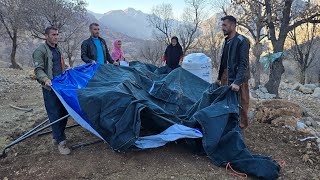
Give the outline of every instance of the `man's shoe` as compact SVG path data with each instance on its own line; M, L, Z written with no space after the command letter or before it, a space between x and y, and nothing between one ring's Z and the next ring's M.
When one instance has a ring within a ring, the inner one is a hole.
M71 151L67 146L66 141L61 141L63 142L60 142L58 146L58 151L59 149L60 154L65 155L67 155L71 153Z

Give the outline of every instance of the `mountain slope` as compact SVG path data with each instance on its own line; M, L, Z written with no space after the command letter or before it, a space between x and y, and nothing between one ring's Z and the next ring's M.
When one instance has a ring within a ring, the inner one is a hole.
M148 19L148 14L143 13L142 11L138 11L132 8L129 8L125 10L116 10L105 13L99 20L102 24L106 26L113 31L119 32L130 36L142 39L148 39L151 37L152 33L152 29L148 24L147 17Z

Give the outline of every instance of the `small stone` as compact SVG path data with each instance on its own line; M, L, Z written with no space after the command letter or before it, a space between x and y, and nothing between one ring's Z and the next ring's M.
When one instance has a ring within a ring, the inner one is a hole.
M306 155L303 155L302 159L305 163L306 162L310 159L309 155L305 154Z
M307 147L305 148L310 149L311 149L311 143L307 143Z
M318 87L316 88L315 88L313 93L312 96L318 98L320 98L320 88Z
M316 142L319 144L320 144L320 138L317 138Z
M305 84L304 87L311 89L313 92L317 87L317 85L313 84Z
M302 85L303 84L297 83L293 85L293 89L295 90L299 90L301 86L304 86Z
M261 86L260 91L264 93L268 93L268 92L267 88L263 87L262 88Z
M313 124L309 121L307 121L304 123L308 126L311 126Z
M249 120L253 120L255 115L256 114L252 111L249 111L248 116Z
M312 94L313 92L313 90L309 88L302 86L301 86L299 90L301 92L305 94Z
M4 177L3 180L9 180L8 177Z

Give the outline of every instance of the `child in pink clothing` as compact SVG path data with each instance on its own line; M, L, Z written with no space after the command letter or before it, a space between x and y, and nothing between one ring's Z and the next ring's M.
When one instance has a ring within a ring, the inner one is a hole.
M124 53L122 49L122 44L121 40L115 40L114 43L114 49L112 51L111 55L114 61L117 62L124 61L129 62L125 59L124 54Z

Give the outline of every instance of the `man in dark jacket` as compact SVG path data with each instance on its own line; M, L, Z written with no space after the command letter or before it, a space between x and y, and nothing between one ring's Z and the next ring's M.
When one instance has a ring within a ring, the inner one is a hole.
M88 39L84 40L81 46L81 56L82 60L86 63L94 63L104 64L108 62L111 64L118 65L118 62L114 62L114 61L111 57L107 47L106 41L102 38L98 35L100 35L99 30L100 32L99 24L95 23L91 23L93 24L90 24L89 28L91 35Z
M58 41L58 30L54 27L49 27L45 29L46 42L41 44L33 53L33 58L35 69L35 74L38 81L42 86L43 95L45 107L49 118L50 122L53 122L67 115L68 113L53 90L51 88L51 80L55 77L65 72L65 65L63 57L61 50L57 45ZM59 153L65 155L70 154L70 150L67 146L66 141L66 137L64 132L67 122L67 118L53 125L52 126L53 139L53 143L58 146Z
M223 20L222 27L223 32L226 36L223 48L217 83L221 85L230 85L233 91L239 91L240 95L240 107L241 105L240 114L240 127L243 129L248 126L248 120L249 98L249 89L248 80L250 79L249 60L249 55L250 43L248 39L242 35L238 34L236 31L236 19L232 16L228 16L221 18L222 22Z

